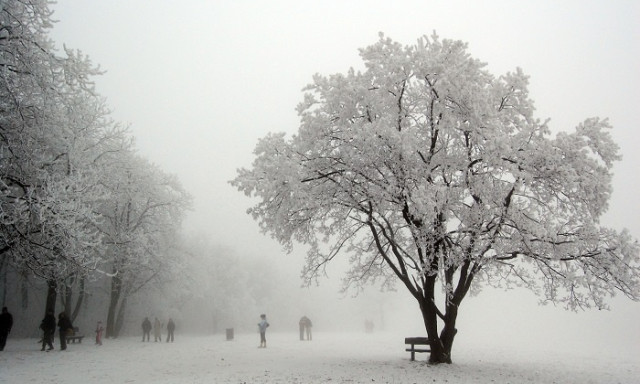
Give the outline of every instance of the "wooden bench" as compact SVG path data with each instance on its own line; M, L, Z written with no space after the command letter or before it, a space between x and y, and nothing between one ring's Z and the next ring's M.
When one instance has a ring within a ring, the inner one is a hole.
M66 336L67 343L75 343L77 339L78 343L81 343L83 338L85 336L79 333L79 329L78 327L74 327L73 329L73 333Z
M410 345L410 348L406 348L406 352L411 352L411 361L415 361L415 353L430 352L430 342L428 337L406 337L405 340L405 344ZM425 348L416 348L416 346L428 346Z

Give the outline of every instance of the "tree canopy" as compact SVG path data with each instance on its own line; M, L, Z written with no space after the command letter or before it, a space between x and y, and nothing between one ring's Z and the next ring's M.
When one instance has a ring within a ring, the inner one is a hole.
M403 46L381 34L378 42L359 51L365 68L327 76L315 75L297 109L301 121L297 134L290 138L279 132L258 140L251 169L240 169L231 184L258 201L249 211L264 230L288 248L294 241L310 245L304 275L307 280L316 278L331 259L348 255L351 267L345 279L347 284L361 284L376 280L401 282L418 302L432 346L431 362L450 362L458 308L469 290L487 284L525 286L547 300L562 303L569 308L606 307L606 298L619 291L636 301L640 295L638 245L628 232L604 228L598 224L612 192L611 183L613 163L621 158L609 132L611 127L606 119L588 118L571 132L562 132L553 137L546 123L533 116L534 104L528 94L528 77L519 69L496 78L486 70L485 64L469 56L466 43L432 36L419 39L415 45ZM436 304L436 282L442 287L443 302ZM444 324L440 333L438 319Z
M61 54L49 36L53 13L47 0L20 1L11 0L0 2L0 273L6 287L7 264L19 271L22 277L35 276L48 282L49 289L47 309L54 310L56 294L63 296L65 310L69 311L73 285L84 287L85 278L111 272L127 285L125 294L159 274L162 265L169 265L172 257L165 244L179 230L184 213L192 200L175 177L167 174L136 154L128 131L112 120L105 101L95 90L93 78L102 72L80 51L64 47Z
M104 103L94 92L90 77L100 73L85 55L66 48L63 55L56 54L53 41L48 38L51 13L46 2L3 2L0 12L0 145L0 188L2 209L0 213L0 242L3 252L10 252L14 261L46 280L62 278L76 272L95 268L98 256L94 251L101 238L94 227L99 218L92 208L105 194L96 178L105 163L99 159L105 154L126 148L122 130L108 121Z

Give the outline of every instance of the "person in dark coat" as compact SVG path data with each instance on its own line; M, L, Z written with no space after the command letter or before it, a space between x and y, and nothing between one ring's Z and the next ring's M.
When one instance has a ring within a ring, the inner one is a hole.
M61 350L66 350L67 344L66 345L68 335L73 332L73 326L69 318L67 317L65 312L61 312L58 317L58 321L59 335Z
M307 340L311 340L311 330L312 324L311 320L306 316L303 316L299 321L300 340L304 340L305 332L306 334L306 338Z
M306 316L303 316L299 321L299 338L302 342L304 339L305 328L306 322Z
M306 321L305 322L306 339L310 341L311 339L312 341L312 322L309 318L305 316Z
M45 351L45 346L49 345L47 351L54 349L53 344L53 339L55 331L56 325L56 320L53 311L48 311L41 323L40 328L44 332L42 340L42 347L41 351Z
M167 324L167 337L166 342L170 342L169 341L173 342L174 340L174 336L175 324L171 318L170 318Z
M142 341L144 342L145 340L145 336L147 341L150 341L150 333L152 326L150 321L147 316L142 323L143 337Z
M0 316L0 351L4 351L3 350L6 344L7 337L11 330L13 323L13 317L8 311L7 307L3 307Z

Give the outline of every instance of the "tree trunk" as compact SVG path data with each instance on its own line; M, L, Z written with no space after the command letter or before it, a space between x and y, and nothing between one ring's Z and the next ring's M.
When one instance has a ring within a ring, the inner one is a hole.
M457 333L457 329L455 328L458 311L457 306L453 304L448 304L446 313L444 317L444 323L440 338L444 348L444 352L448 355L449 359L449 363L451 363L451 354L454 338Z
M122 289L122 283L120 278L114 268L114 275L111 279L111 291L108 312L106 328L106 338L113 338L117 337L116 327L115 329L116 311L117 307L120 297Z
M419 299L420 307L428 337L430 341L430 347L431 351L429 361L430 364L451 363L452 361L449 354L450 350L450 345L448 350L438 334L438 312L434 300L435 296L434 293L436 277L425 277L424 296Z
M70 319L71 308L73 296L73 287L69 284L65 284L61 291L62 291L63 295L61 295L61 300L62 298L64 308L64 312L68 319L69 317Z
M64 307L64 311L67 317L73 323L77 317L80 310L83 299L84 293L84 284L85 282L84 277L80 279L77 296L77 300L74 306L74 287L78 281L76 277L68 279L64 286L61 290L61 297L62 303Z
M127 305L127 294L125 293L122 300L117 313L115 327L115 336L113 337L117 337L120 333L123 326L124 321L124 317Z
M20 279L21 289L21 305L22 309L27 309L29 305L29 286L28 275L25 273L21 273Z
M80 311L83 301L85 293L85 278L81 276L79 286L78 297L72 313L70 318L72 322L73 323L77 317Z
M48 287L45 308L45 314L50 312L55 314L57 293L57 284L55 280L48 280L47 283Z

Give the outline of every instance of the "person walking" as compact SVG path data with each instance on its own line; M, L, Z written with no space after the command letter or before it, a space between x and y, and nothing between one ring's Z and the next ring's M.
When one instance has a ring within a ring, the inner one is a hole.
M48 346L47 352L54 349L53 343L53 339L55 331L56 325L56 320L53 311L48 311L41 323L40 328L43 332L42 345L41 351L45 351L45 346Z
M148 341L150 341L150 333L152 326L150 321L147 316L145 318L142 323L143 336L142 341L144 342L146 337L147 342Z
M304 340L304 337L306 333L306 340L311 340L311 331L312 323L310 319L305 315L299 320L299 324L300 340Z
M261 320L258 324L260 335L260 344L259 348L266 348L266 330L270 325L267 320L265 314L261 314L260 316Z
M174 336L175 324L171 318L170 318L167 325L167 337L166 342L170 342L169 341L173 342L174 340Z
M153 327L154 333L154 340L155 342L160 341L161 343L162 339L161 332L163 325L156 317L154 323Z
M304 339L305 328L306 320L306 316L303 316L299 321L299 338L302 342Z
M102 336L104 329L101 321L99 321L97 322L96 331L96 340L95 344L98 345L102 345Z
M3 307L0 316L0 351L3 351L6 344L7 339L13 325L13 317L8 311L7 307Z
M309 341L313 340L312 339L312 324L311 320L307 317L305 315L306 322L305 320L306 339Z
M58 324L60 344L61 350L66 350L67 346L67 336L73 332L73 326L69 318L67 317L65 311L59 313L58 320Z

